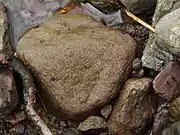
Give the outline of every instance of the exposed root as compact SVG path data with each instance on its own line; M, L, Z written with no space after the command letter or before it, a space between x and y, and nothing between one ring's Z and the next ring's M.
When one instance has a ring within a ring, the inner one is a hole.
M0 65L10 66L9 67L11 68L20 75L21 78L23 83L23 89L25 109L28 116L34 123L36 125L41 128L41 132L45 135L53 135L49 128L47 126L41 118L37 113L34 108L34 106L36 99L35 95L36 91L35 85L32 77L29 71L21 61L17 58L13 56L8 55L1 52L0 53Z
M27 96L28 100L27 98L28 101L26 106L26 110L29 116L31 116L31 120L32 118L35 123L36 121L36 125L38 125L41 129L42 133L45 135L52 135L51 131L49 129L41 118L37 113L33 107L35 100L35 89L33 88L29 88L28 91L28 98Z

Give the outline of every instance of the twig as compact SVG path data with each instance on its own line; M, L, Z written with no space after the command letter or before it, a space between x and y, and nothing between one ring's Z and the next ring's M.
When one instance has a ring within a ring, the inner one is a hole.
M142 25L150 30L155 33L155 29L151 26L139 18L137 17L129 11L125 9L126 14L133 19Z
M13 70L19 74L21 78L23 83L23 87L25 106L25 110L28 116L34 123L35 124L41 128L41 132L45 135L53 135L52 133L45 123L38 114L35 110L34 108L34 104L36 100L35 94L36 90L34 82L32 77L29 71L25 66L19 59L14 56L9 55L5 54L2 52L0 52L0 65L6 65L13 69Z

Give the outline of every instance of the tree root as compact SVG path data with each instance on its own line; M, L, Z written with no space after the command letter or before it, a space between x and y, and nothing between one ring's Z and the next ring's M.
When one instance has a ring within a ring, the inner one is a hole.
M25 110L28 116L34 123L36 125L39 127L40 127L41 131L44 135L53 135L52 133L45 123L37 113L34 108L34 106L36 99L35 95L36 91L36 88L32 77L30 72L29 71L25 66L19 59L14 56L5 54L6 53L0 52L0 65L3 66L7 66L11 68L20 75L21 78L23 83L23 92L24 98Z

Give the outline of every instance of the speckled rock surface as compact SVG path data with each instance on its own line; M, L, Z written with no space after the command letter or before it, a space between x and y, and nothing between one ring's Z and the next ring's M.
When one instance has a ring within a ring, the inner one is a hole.
M120 95L115 104L114 103L114 108L110 118L108 121L108 128L111 134L114 135L124 135L141 134L145 134L143 130L148 122L148 121L152 119L154 112L153 106L150 95L150 89L149 87L152 80L153 79L147 78L142 78L138 79L137 78L133 79L130 79L126 81L120 93Z
M120 33L119 31L110 30L104 26L83 15L62 15L56 14L56 16L51 18L44 23L41 27L31 31L24 37L20 41L17 49L19 53L24 54L25 59L33 72L41 87L40 92L49 111L55 115L64 118L81 119L93 114L102 106L103 106L115 97L117 94L121 85L127 77L130 72L133 60L135 56L136 46L135 42L129 35Z
M179 27L180 22L179 17L180 19L180 8L176 9L176 10L169 13L160 19L156 26L157 40L158 44L164 49L165 49L169 52L176 56L180 57L180 26Z

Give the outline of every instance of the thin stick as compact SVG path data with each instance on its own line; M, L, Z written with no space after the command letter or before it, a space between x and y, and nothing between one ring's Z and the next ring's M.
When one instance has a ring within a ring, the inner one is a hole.
M155 33L155 29L151 26L139 18L137 17L133 14L127 10L125 10L126 14L133 19L142 25L150 30Z

